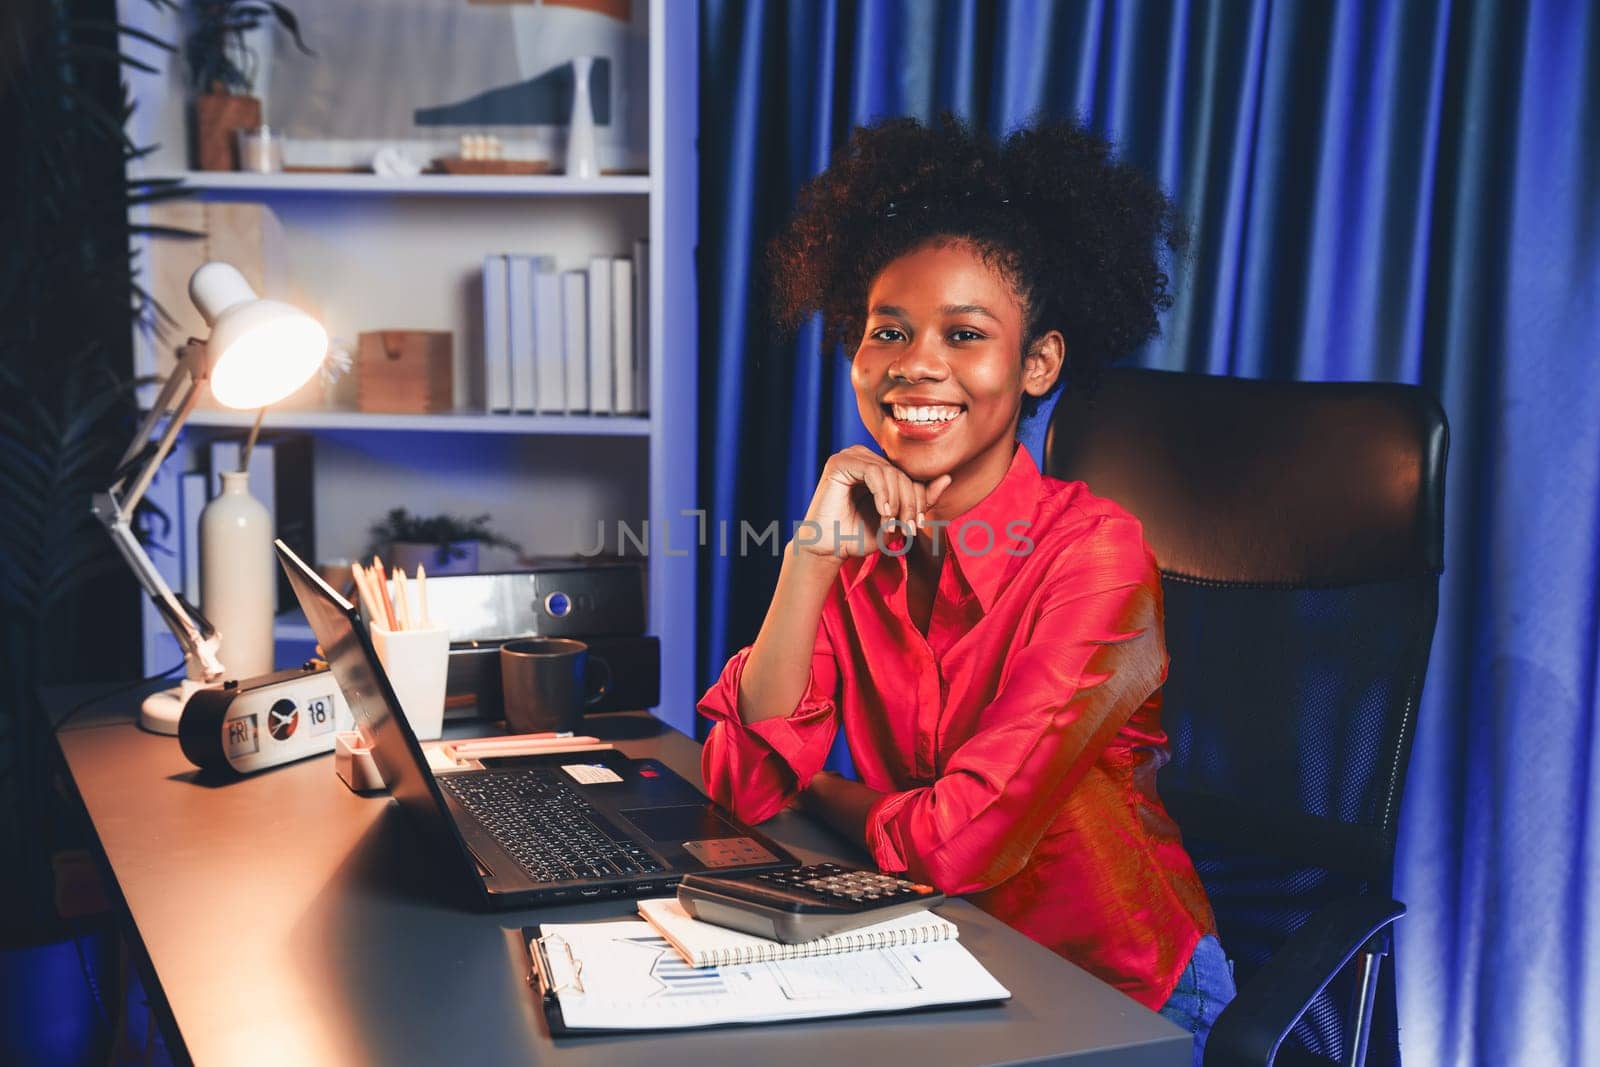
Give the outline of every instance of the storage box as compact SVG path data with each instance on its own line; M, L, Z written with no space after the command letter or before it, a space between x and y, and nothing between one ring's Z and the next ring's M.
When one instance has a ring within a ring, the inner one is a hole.
M453 410L452 334L446 331L388 330L360 332L357 359L357 405L361 411L401 413L443 413Z

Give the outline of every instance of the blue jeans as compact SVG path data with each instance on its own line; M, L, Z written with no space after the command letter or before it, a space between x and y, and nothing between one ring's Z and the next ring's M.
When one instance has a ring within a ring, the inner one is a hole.
M1206 934L1197 945L1170 998L1160 1009L1160 1014L1194 1035L1193 1067L1201 1067L1205 1043L1216 1018L1236 993L1231 964L1217 938Z

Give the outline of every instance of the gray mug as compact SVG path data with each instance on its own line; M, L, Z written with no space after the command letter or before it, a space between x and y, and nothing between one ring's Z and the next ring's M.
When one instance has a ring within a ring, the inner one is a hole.
M505 718L511 733L578 731L585 708L598 702L605 694L607 685L590 681L588 646L581 641L558 638L531 638L507 642L499 648Z

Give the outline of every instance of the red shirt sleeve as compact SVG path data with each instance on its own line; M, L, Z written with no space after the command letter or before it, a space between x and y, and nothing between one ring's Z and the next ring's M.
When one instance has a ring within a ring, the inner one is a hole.
M700 713L715 721L702 750L702 774L709 796L747 822L758 823L775 815L823 768L838 726L837 699L838 674L832 647L820 623L813 650L809 683L799 705L788 716L771 718L747 725L738 714L739 682L752 648L747 646L734 655L698 705Z
M887 795L868 813L866 842L882 870L907 872L952 894L977 892L999 884L1019 871L1078 783L1114 737L1165 679L1167 662L1162 629L1159 575L1136 521L1101 518L1095 529L1062 555L1047 575L1030 637L1005 666L995 699L981 712L979 730L952 754L942 775L930 786Z

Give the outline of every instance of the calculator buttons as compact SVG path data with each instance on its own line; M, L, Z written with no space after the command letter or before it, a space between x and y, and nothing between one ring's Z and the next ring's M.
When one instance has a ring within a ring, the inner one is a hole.
M678 899L689 913L703 920L791 944L874 923L938 904L944 897L931 887L873 870L848 870L832 863L735 876L685 875L678 888Z
M873 871L848 871L832 864L821 864L784 871L764 873L756 876L757 880L818 902L847 901L854 905L870 904L881 901L893 901L908 897L927 896L937 892L930 887Z

